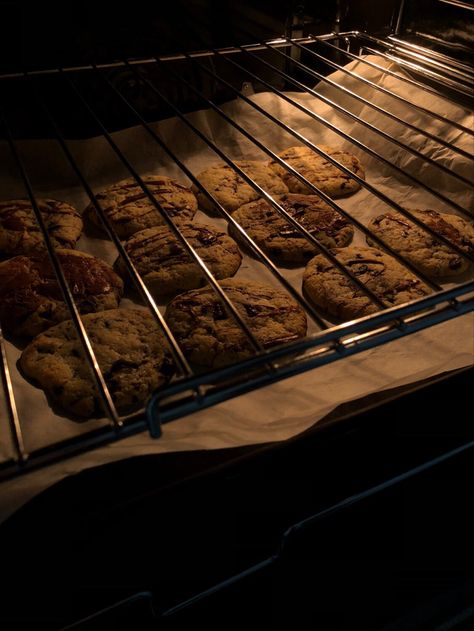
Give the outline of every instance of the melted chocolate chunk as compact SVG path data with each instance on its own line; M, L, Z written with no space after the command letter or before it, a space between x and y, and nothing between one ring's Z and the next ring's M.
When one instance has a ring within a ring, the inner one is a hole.
M358 276L363 274L369 272L371 276L377 276L383 273L385 269L385 265L383 262L373 259L365 259L361 257L351 260L344 262L347 267L358 266L356 269L351 270L354 275ZM374 265L379 267L379 269L372 269L368 266Z
M212 304L212 314L215 320L223 320L228 318L227 312L222 304L218 302Z
M46 305L48 300L63 302L64 298L48 255L27 256L15 257L0 267L0 308L6 327L14 327L16 323L30 315L39 308L44 309L41 314L44 319L52 318L54 306L50 305L49 314ZM81 311L88 311L95 303L94 296L121 290L121 282L111 268L93 258L71 255L59 251L57 255L66 279L73 295Z
M378 225L384 220L391 221L395 223L397 223L403 226L408 229L409 229L413 226L395 215L387 213L379 216L373 220L374 224Z

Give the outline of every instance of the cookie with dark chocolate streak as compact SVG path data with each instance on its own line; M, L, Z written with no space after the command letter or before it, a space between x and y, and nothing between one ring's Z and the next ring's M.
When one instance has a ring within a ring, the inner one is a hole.
M261 199L242 206L233 213L233 217L247 233L268 256L278 262L297 264L303 264L310 258L318 253L318 249L297 227L293 225L264 199ZM326 247L343 247L349 244L353 237L354 230L350 222L315 195L287 194L274 199L306 230ZM237 241L246 244L238 229L229 224L229 232Z
M466 271L470 265L469 261L401 214L393 211L382 214L371 220L368 226L373 233L380 238L390 247L409 261L429 277L444 277L460 275ZM443 236L468 254L474 257L474 223L465 220L455 215L431 210L407 209L417 218L429 227ZM377 244L367 236L368 244L377 248Z
M222 366L252 356L254 352L242 328L228 312L215 291L209 287L180 294L169 304L165 316L172 331L189 360L198 365L210 367ZM255 282L230 279L219 282L220 285L234 305L256 339L265 348L271 347L305 337L307 327L306 316L302 308L283 290Z
M23 254L32 254L41 252L46 250L43 234L37 221L30 201L26 199L0 201L0 258L7 258ZM37 199L36 201L47 231L53 245L55 248L74 249L82 231L83 223L80 214L72 205L63 201L51 199Z
M360 189L360 184L346 173L326 159L308 147L291 147L277 154L281 158L311 183L331 198L343 197L354 193ZM353 155L345 151L322 145L320 148L337 161L361 178L365 178L364 170L359 160ZM313 190L306 185L276 161L271 161L269 165L288 187L289 191L293 193L314 194Z
M384 303L387 308L422 297L430 293L430 289L419 279L392 257L374 248L351 246L340 249L333 249L332 252L341 263ZM375 312L381 309L364 292L324 255L320 254L309 261L304 272L303 289L306 295L324 314L328 314L338 320L348 320L358 318Z
M148 311L136 309L114 309L84 316L82 320L94 350L99 365L118 411L124 413L140 408L155 389L167 382L175 371L166 341L155 320ZM76 331L72 321L68 320L49 329L35 338L22 353L19 364L27 376L39 383L53 401L66 411L81 417L90 417L102 413L98 395Z
M0 321L4 330L12 335L34 337L51 326L70 318L70 314L47 253L41 253L36 255L26 256L18 256L0 263ZM79 251L58 249L56 254L76 304L81 313L90 313L118 307L123 291L123 282L108 264L97 258Z
M205 275L183 245L167 226L160 226L138 232L124 243L124 247L142 278L155 296L162 297L200 287L205 283ZM219 280L233 276L240 266L242 257L237 244L227 234L207 225L198 223L179 224L179 230L206 265L215 278ZM124 280L129 277L121 257L115 262L115 267Z
M125 239L143 229L166 224L161 213L135 179L127 179L119 182L98 193L95 198L109 220L114 230L120 238ZM176 223L191 220L197 211L197 201L190 189L169 177L160 175L150 175L141 177L150 192L166 213ZM91 203L85 211L85 215L96 226L102 229L103 225L94 207Z

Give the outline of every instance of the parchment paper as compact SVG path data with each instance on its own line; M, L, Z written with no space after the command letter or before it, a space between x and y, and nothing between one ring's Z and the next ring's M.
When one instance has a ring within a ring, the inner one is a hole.
M35 494L65 476L89 467L134 455L198 449L211 449L285 439L305 430L341 403L381 390L413 382L474 363L474 316L470 314L413 335L237 398L167 425L162 438L154 441L146 433L112 444L0 485L0 520L5 518ZM315 143L342 147L356 154L366 166L366 180L400 204L414 208L430 208L455 212L439 200L273 94L261 93L252 97L258 104ZM310 95L287 92L289 96L415 175L427 184L469 210L473 207L473 192L448 175L384 139ZM99 420L77 423L51 410L42 391L25 381L15 368L21 349L7 342L7 352L27 451L92 429L106 422ZM57 144L49 140L20 142L21 152L37 196L47 196L67 200L83 210L88 200ZM472 178L472 164L465 158L414 132L325 84L319 84L317 91L382 129L388 134L423 152L462 175ZM424 130L430 131L472 153L474 149L472 140L448 124L436 120L368 87L339 71L329 77ZM70 141L69 146L93 190L97 191L129 174L102 137L84 141ZM143 128L137 127L113 134L116 142L141 174L157 172L188 182ZM355 61L347 67L383 86L452 120L472 128L473 116L461 108L423 92ZM171 119L155 124L154 128L193 172L197 173L218 160L215 154L190 132L182 121ZM188 117L232 158L269 159L213 111L199 111ZM239 99L224 105L225 112L275 152L300 143ZM353 196L338 201L339 205L363 222L389 208L363 188ZM0 145L0 157L5 167L1 177L3 199L26 196L7 147ZM113 263L117 255L114 246L105 239L83 236L77 247ZM238 277L275 282L263 265L245 255ZM12 453L7 423L0 423L0 458L5 459ZM300 290L303 268L281 269L282 273ZM226 228L225 220L209 218L199 211L195 219ZM396 66L381 58L369 56L370 60L400 72ZM353 243L364 244L365 238L357 232ZM131 299L124 299L122 306L131 306ZM0 413L4 413L4 402L0 400ZM457 279L467 280L472 272ZM309 333L318 329L310 325Z

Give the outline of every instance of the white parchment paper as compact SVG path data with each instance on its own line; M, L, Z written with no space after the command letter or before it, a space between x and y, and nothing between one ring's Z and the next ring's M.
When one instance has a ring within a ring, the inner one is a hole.
M242 396L165 426L163 438L153 441L146 432L0 485L0 519L4 519L32 496L63 477L95 465L140 454L227 447L286 439L308 428L340 404L380 390L406 384L474 363L474 317L471 313L397 341ZM454 213L454 209L387 166L272 93L263 93L252 96L256 103L313 142L344 148L356 154L365 165L367 181L399 204L413 208L432 208ZM473 209L473 192L450 176L390 142L310 94L285 93L298 102L422 180L426 184L467 209ZM15 367L22 350L7 342L8 358L27 450L32 450L98 427L106 421L97 420L77 423L50 409L43 391L26 382ZM62 198L83 209L89 201L56 142L49 140L19 142L19 146L37 196ZM318 92L413 148L466 177L472 177L472 163L464 157L390 119L325 83L317 86ZM330 78L405 120L472 153L474 147L471 139L449 124L432 118L337 71ZM83 141L72 141L68 144L94 192L129 174L102 137ZM116 143L141 174L157 172L188 181L144 129L138 127L113 134ZM357 61L346 67L408 99L472 129L474 117L461 108L401 82ZM194 174L219 160L213 151L193 135L182 121L173 118L153 125L157 132ZM193 113L188 118L232 158L268 159L269 158L212 110ZM226 113L275 152L300 143L239 98L223 106ZM390 208L364 189L337 203L364 223ZM26 196L6 145L0 145L2 199ZM113 263L118 253L108 240L83 235L77 247ZM238 277L274 282L262 264L245 255ZM0 459L12 455L7 423L0 423ZM303 268L280 270L300 291ZM195 219L225 228L225 220L209 218L199 211ZM398 68L382 58L368 56L370 60L399 72ZM364 244L364 236L356 231L354 243ZM0 401L0 413L5 417L4 401ZM122 306L130 306L130 299L124 299ZM457 280L468 280L471 272Z

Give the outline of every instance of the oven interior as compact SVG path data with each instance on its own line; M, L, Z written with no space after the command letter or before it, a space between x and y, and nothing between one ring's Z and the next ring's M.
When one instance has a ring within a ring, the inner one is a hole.
M98 391L106 419L102 426L84 424L84 431L49 443L31 441L16 399L12 363L2 338L2 371L12 454L1 465L2 477L15 476L62 457L145 431L158 438L163 424L247 392L339 360L471 312L473 281L469 273L457 283L442 284L424 273L372 231L363 216L332 199L275 153L274 137L305 146L352 177L362 189L371 208L393 210L454 250L462 262L472 263L474 256L405 209L394 193L400 185L423 194L433 203L468 220L473 218L469 200L472 132L467 112L472 100L472 76L465 62L397 38L403 23L414 19L392 7L391 20L385 27L390 36L341 29L352 15L348 5L335 2L316 20L309 19L305 7L278 17L284 36L258 40L265 24L275 34L276 24L247 7L220 9L211 24L221 35L224 22L233 25L225 48L189 49L196 41L186 35L189 24L174 34L173 44L159 34L176 21L171 14L156 23L155 40L130 26L130 57L117 57L117 42L102 41L105 15L98 15L87 40L81 20L68 38L73 43L70 54L59 49L56 39L48 38L34 65L29 42L2 76L5 97L2 103L3 152L7 181L17 196L29 198L43 234L46 247ZM148 308L168 341L177 373L173 381L155 393L144 412L119 415L81 320L74 298L41 221L37 200L49 188L70 188L83 207L89 201L126 269L140 304ZM225 312L240 327L252 352L251 358L220 368L201 370L191 366L164 319L162 306L153 299L94 193L97 174L110 181L132 176L193 260L202 268L205 280L218 297ZM263 267L251 268L264 283L267 278L284 289L305 310L309 324L307 337L269 349L263 347L177 226L152 195L141 174L149 164L168 165L193 184L215 206L219 216L244 239L244 246ZM207 151L233 169L260 196L367 296L382 313L339 325L327 321L296 283L301 281L275 264L201 183L189 161ZM431 291L428 295L396 308L373 293L312 234L241 169L230 152L220 147L226 133L242 151L261 160L273 159L352 224L362 242L368 239L388 252ZM309 134L312 125L334 141L348 143L369 163L377 166L379 178L391 178L391 189L352 173ZM208 12L200 12L204 25L192 13L199 8L191 3L185 20L196 19L196 34L213 43L221 39L209 35ZM197 111L223 125L217 136L203 130L203 124L187 113ZM227 106L234 103L255 116L244 121ZM305 121L304 134L287 122L291 110L297 121ZM258 28L241 40L255 43L235 43L254 20ZM329 114L321 115L312 101L298 100L298 95L314 98ZM370 78L380 73L397 88L388 87ZM88 43L88 55L73 44L78 38ZM44 17L45 29L66 30ZM387 65L395 62L407 74L400 75ZM132 142L119 133L136 130ZM333 29L330 33L312 34L312 29ZM97 166L94 151L106 158ZM169 122L173 133L155 121ZM133 152L133 141L145 149ZM26 26L21 41L28 42ZM61 23L62 13L52 15Z
M465 409L473 370L464 370L427 384L370 398L351 409L338 409L334 422L280 445L134 459L73 476L39 496L1 527L9 584L4 618L12 628L25 628L35 620L55 630L85 618L72 629L178 628L197 620L212 626L255 620L271 629L282 620L298 628L317 624L324 629L356 628L403 629L470 623L474 578L469 571L468 502L472 466L468 459L473 436ZM55 138L61 144L115 131L210 107L267 90L305 90L362 54L374 52L400 64L409 74L409 81L467 108L472 106L474 80L470 59L472 5L460 2L349 2L259 3L259 7L196 1L152 11L139 3L132 12L115 12L91 5L30 9L8 1L2 9L11 28L2 41L4 86L2 137L12 150L14 164L33 200L35 183L20 154L15 161L15 149L25 139ZM15 454L3 471L9 477L115 438L114 416L107 430L90 436L90 441L69 441L24 457L18 421L10 404L8 411ZM444 293L438 288L436 317L431 321L420 303L353 331L369 338L375 327L411 315L424 326L472 311L472 281ZM194 405L188 394L195 382L183 380L177 403L161 404L166 392L155 399L147 417L126 419L131 431L160 432L156 405L163 420L177 419ZM200 382L218 400L249 389L240 367L232 374L218 374ZM282 378L293 370L306 370L304 355L299 365L292 351L276 357ZM253 365L254 384L269 383L263 357ZM54 570L55 580L41 581L47 565ZM458 184L468 177L457 173Z

